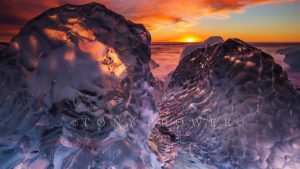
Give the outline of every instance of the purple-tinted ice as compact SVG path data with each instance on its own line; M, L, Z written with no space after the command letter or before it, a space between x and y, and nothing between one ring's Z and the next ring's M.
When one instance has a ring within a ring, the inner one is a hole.
M150 35L143 25L134 24L121 16L96 3L81 6L67 5L51 9L30 21L22 29L17 36L13 38L9 46L1 45L0 70L0 118L0 169L7 169L15 168L42 169L51 168L58 169L67 168L78 169L97 168L106 169L129 168L133 169L150 168L160 168L155 155L149 148L147 144L148 137L158 118L158 114L154 106L151 94L152 88L149 79L152 75L149 68L150 54Z
M268 169L275 168L286 169L291 168L295 169L300 167L300 96L298 92L291 84L281 66L275 63L271 56L237 39L230 39L222 43L197 49L182 59L178 66L171 75L168 91L159 103L160 119L156 129L156 134L151 135L151 140L157 145L156 150L167 168L172 168L187 161L179 157L182 152L188 152L191 160L195 157L202 163L210 166L206 168L222 168Z

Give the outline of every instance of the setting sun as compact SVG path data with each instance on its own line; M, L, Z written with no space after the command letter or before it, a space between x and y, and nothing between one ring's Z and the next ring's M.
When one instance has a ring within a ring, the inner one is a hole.
M189 38L185 40L187 41L185 42L195 42L195 39L193 38Z
M182 42L188 42L192 43L193 42L197 42L201 41L201 38L197 37L193 37L189 36L187 37L185 37L179 41Z

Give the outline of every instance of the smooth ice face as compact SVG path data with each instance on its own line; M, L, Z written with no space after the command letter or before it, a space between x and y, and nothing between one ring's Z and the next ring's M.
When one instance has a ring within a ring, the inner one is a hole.
M295 169L300 167L300 94L290 83L286 74L279 65L275 63L271 56L237 39L230 39L223 43L197 49L181 61L176 69L172 74L167 93L159 103L160 120L150 139L156 146L156 150L167 169L187 161L180 159L182 152L189 152L191 159L195 157L200 160L202 164L207 164L216 168L244 168L248 169L289 168ZM193 163L198 162L193 159Z
M156 158L147 145L147 139L158 118L151 95L152 88L149 79L152 75L149 68L150 54L150 35L142 25L138 25L96 3L81 6L67 5L49 10L29 22L11 42L9 46L1 43L0 74L0 115L2 119L0 123L0 168L108 168L159 168Z
M204 48L208 46L211 46L216 44L223 43L224 41L222 37L218 36L212 36L210 37L203 42L198 44L199 43L195 44L192 44L188 46L186 46L183 50L180 55L180 61L185 57L190 54L194 51L199 48Z
M210 37L203 42L203 44L208 45L206 46L211 46L217 44L225 42L224 41L222 37L218 36L212 36Z

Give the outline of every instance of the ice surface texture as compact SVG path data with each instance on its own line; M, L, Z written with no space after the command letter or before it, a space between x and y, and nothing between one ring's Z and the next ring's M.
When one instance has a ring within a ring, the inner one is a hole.
M97 3L93 3L81 6L67 5L49 10L27 23L17 36L13 38L9 46L1 43L0 72L0 115L1 119L0 126L0 169L23 168L34 169L53 168L57 169L64 168L80 169L89 168L114 168L139 168L159 168L155 155L147 145L147 139L158 118L158 113L155 109L151 94L152 89L149 79L151 75L149 66L150 56L150 35L143 25L135 24Z
M176 163L177 155L183 150L192 154L204 164L208 164L221 169L241 168L246 169L296 169L300 167L300 96L288 80L287 75L278 64L276 64L271 56L237 39L230 39L222 43L197 49L181 60L176 70L172 73L166 96L160 101L159 108L161 118L157 128L168 141L158 141L153 135L153 142L157 144L157 150L161 156L172 153L165 166L173 166L167 163Z

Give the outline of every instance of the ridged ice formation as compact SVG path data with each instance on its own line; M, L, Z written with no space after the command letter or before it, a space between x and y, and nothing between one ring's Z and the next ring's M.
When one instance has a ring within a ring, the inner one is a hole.
M13 38L8 48L6 44L1 44L0 71L0 118L0 165L0 169L23 168L34 169L67 168L78 169L97 168L101 169L112 168L132 169L153 168L159 168L156 157L147 145L147 139L158 117L158 113L155 109L151 94L152 89L149 79L152 75L149 68L150 54L150 36L144 26L132 23L121 16L96 3L81 6L67 5L49 10L27 23L17 36Z
M172 168L183 161L178 161L178 156L183 150L199 160L203 163L219 169L230 169L234 168L243 169L300 169L300 96L288 80L287 75L278 64L276 64L271 56L237 39L230 39L222 43L198 49L183 58L176 69L172 74L167 93L159 104L159 108L161 119L154 132L159 133L151 135L151 141L157 146L152 146L164 163L165 168ZM157 140L158 135L163 138Z

